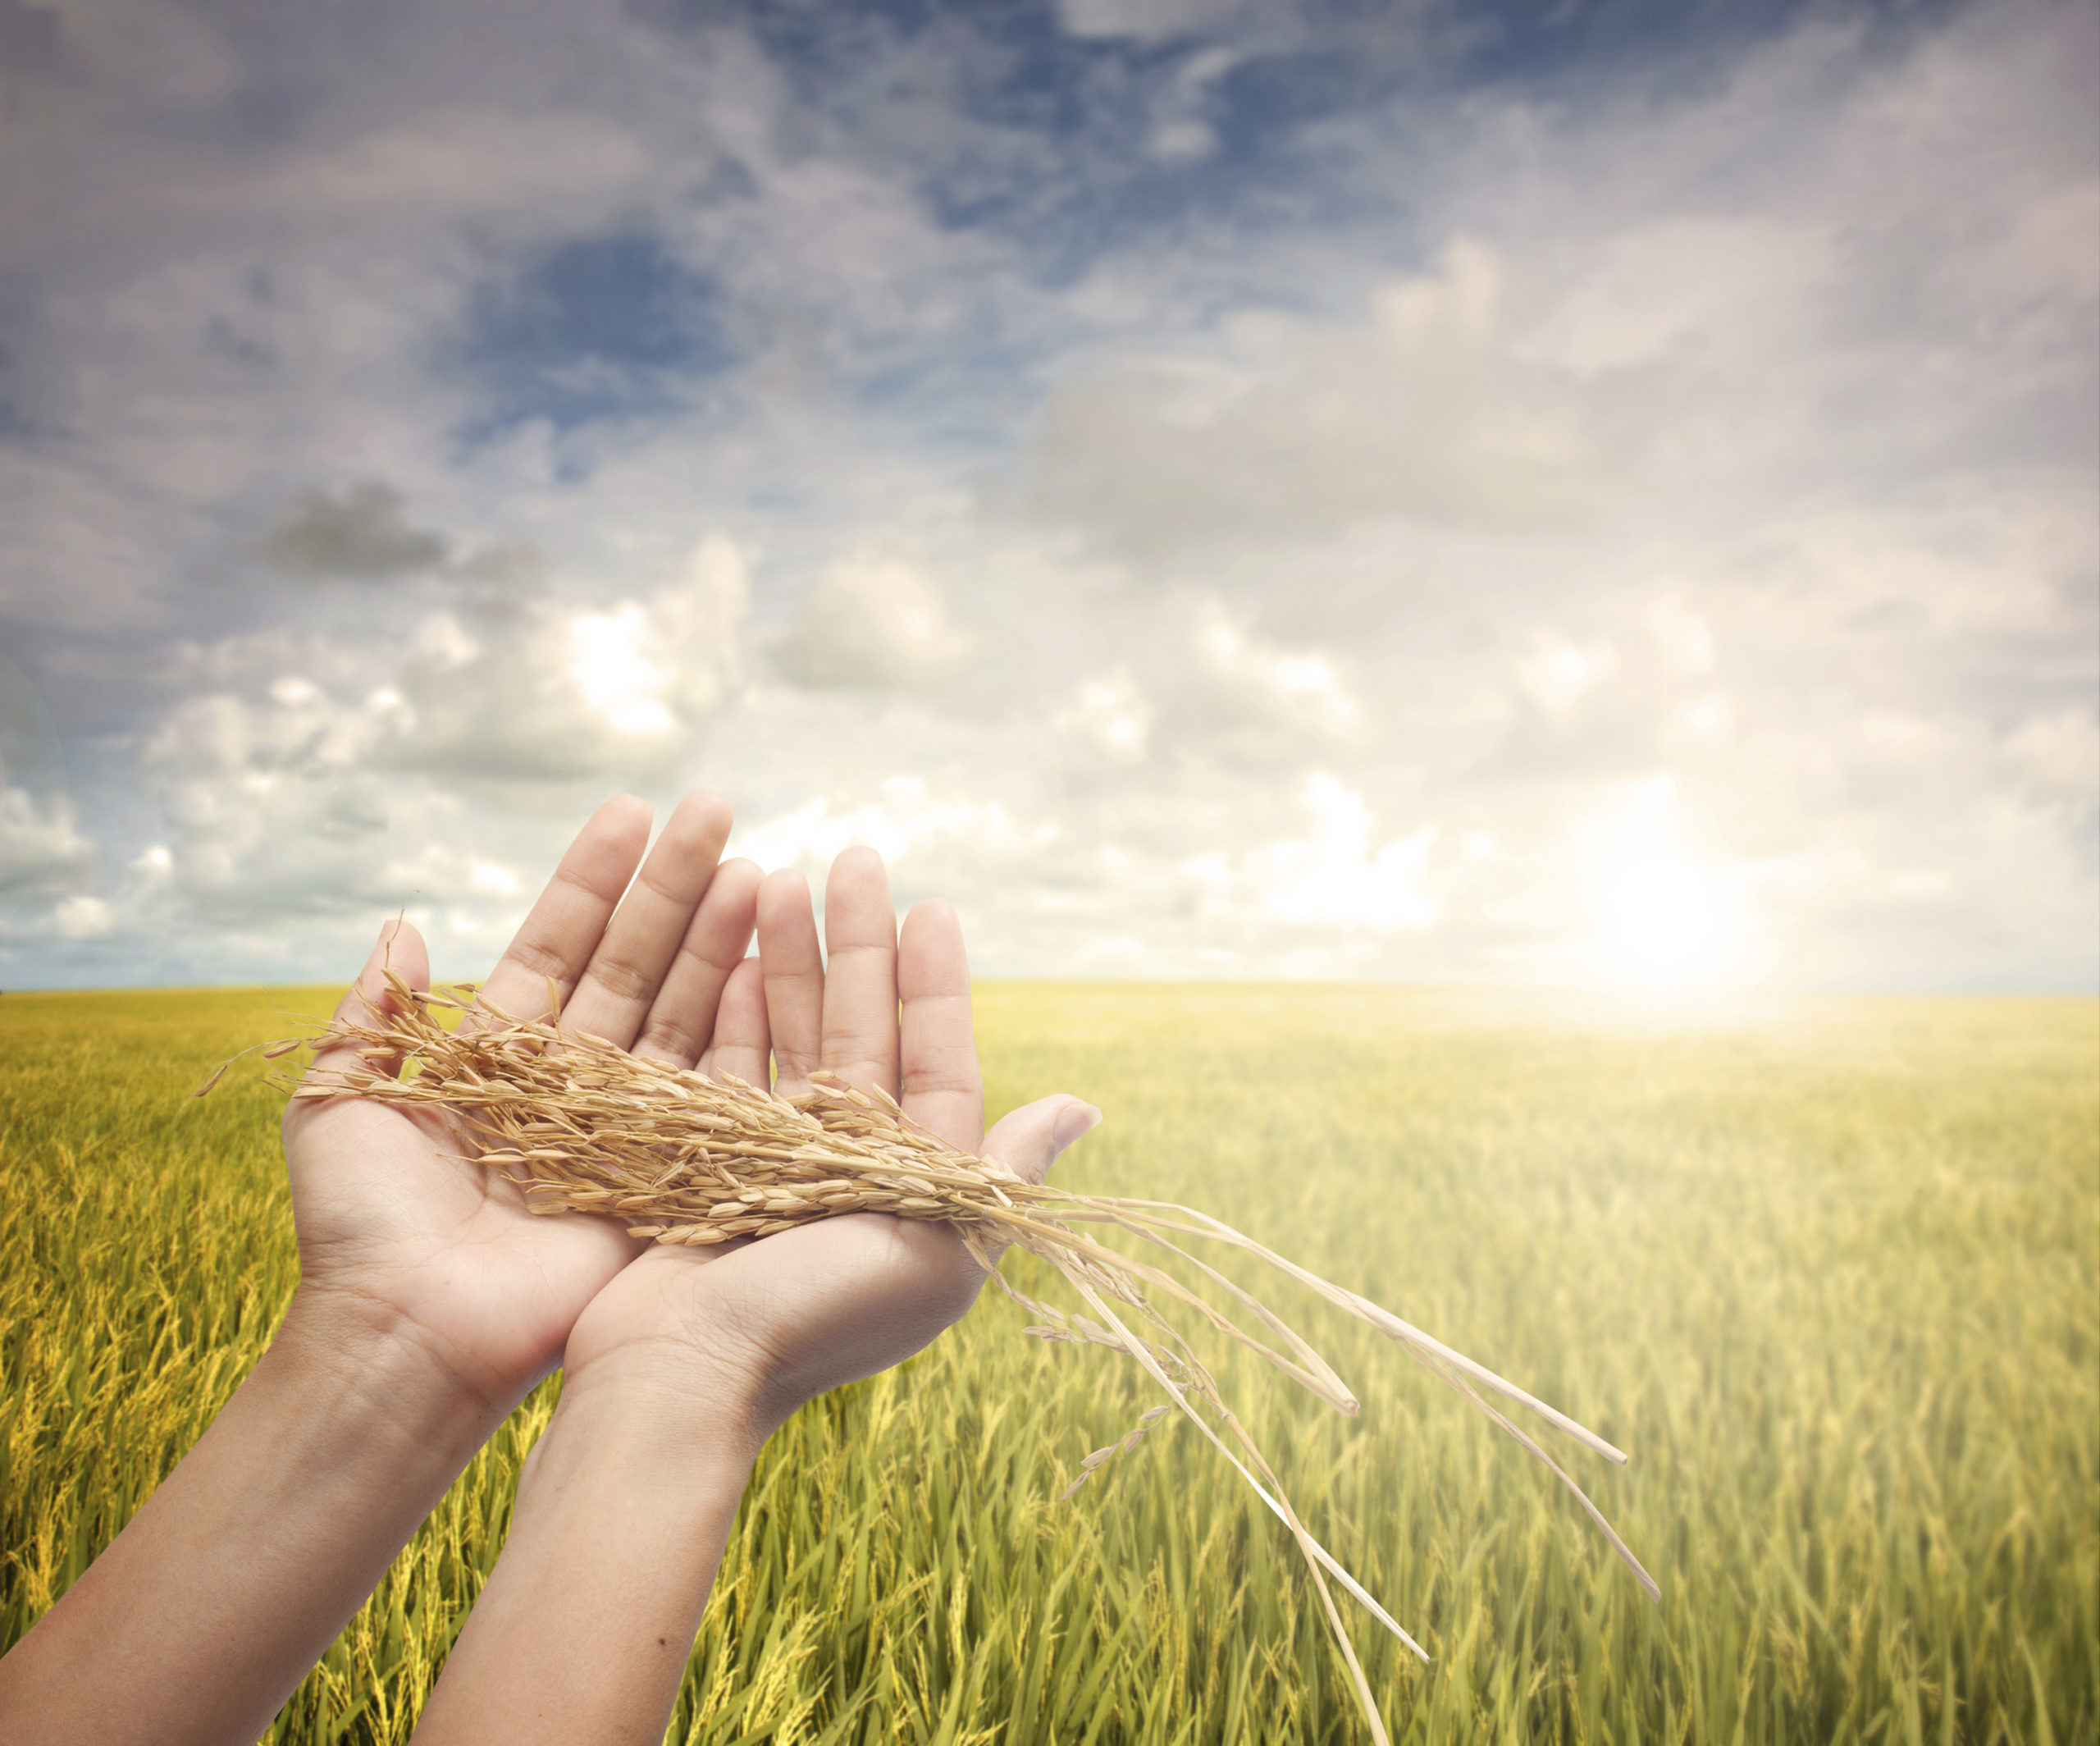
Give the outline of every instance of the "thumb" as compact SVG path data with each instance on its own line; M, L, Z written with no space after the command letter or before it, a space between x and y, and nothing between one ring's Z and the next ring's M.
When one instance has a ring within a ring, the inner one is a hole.
M1075 1097L1061 1093L1024 1106L1005 1115L986 1135L982 1153L1005 1164L1025 1181L1040 1184L1061 1152L1099 1123L1102 1118L1100 1110Z

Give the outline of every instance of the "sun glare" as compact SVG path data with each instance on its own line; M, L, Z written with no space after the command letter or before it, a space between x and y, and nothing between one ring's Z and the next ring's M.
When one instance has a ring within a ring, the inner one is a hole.
M641 652L651 628L641 609L630 602L611 614L580 615L570 625L569 676L586 702L620 734L655 737L671 731L675 723L660 696L666 676Z
M1695 809L1687 810L1672 778L1664 775L1630 785L1589 818L1577 839L1585 931L1579 948L1586 980L1598 987L1673 994L1702 994L1737 989L1754 976L1759 952L1748 879L1742 867L1714 848Z
M1749 967L1751 944L1740 883L1725 871L1681 855L1623 860L1597 869L1591 895L1591 968L1599 982L1624 988L1678 991L1714 989L1739 982Z

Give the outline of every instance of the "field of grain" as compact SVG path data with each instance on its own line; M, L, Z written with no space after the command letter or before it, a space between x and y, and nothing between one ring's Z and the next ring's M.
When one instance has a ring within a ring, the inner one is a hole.
M1586 1421L1634 1456L1621 1470L1554 1442L1663 1584L1654 1607L1544 1472L1375 1332L1281 1291L1365 1404L1353 1424L1222 1353L1220 1375L1319 1535L1430 1648L1420 1667L1343 1600L1396 1739L1743 1742L2090 1741L2100 1737L2100 1044L2092 1002L1835 1002L1727 1025L1613 1021L1523 1001L1376 990L998 986L980 990L979 1028L994 1110L1057 1089L1089 1095L1109 1118L1061 1168L1075 1186L1191 1201L1391 1308ZM813 1405L774 1439L747 1496L668 1738L692 1742L999 1742L999 1746L1350 1741L1366 1738L1289 1540L1189 1429L1166 1425L1066 1505L1053 1501L1080 1460L1150 1405L1142 1374L1114 1354L1023 1340L1016 1310L989 1293L965 1323L902 1369ZM266 1343L295 1278L274 1099L250 1076L197 1104L185 1095L219 1058L330 1003L326 994L224 992L0 998L0 1648L13 1643L93 1558L196 1437ZM281 1716L271 1739L401 1741L503 1539L517 1465L552 1407L550 1383L491 1442ZM1055 1296L1048 1270L1014 1256L1016 1278Z

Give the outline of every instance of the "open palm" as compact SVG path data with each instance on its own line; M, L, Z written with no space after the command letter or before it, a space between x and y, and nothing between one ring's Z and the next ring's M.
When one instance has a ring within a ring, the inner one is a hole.
M578 1319L566 1351L565 1397L637 1377L648 1386L748 1402L757 1439L806 1399L908 1357L968 1309L986 1276L953 1231L935 1224L865 1213L834 1218L758 1239L705 1247L656 1246L612 1278ZM1013 1113L986 1136L964 946L952 909L937 901L916 905L898 930L880 857L864 848L846 851L831 869L824 914L829 962L819 951L808 888L797 873L775 873L760 889L756 916L760 956L737 967L723 990L711 1044L691 1064L763 1086L776 1073L778 1095L797 1095L817 1069L900 1098L907 1117L952 1146L996 1157L1029 1180L1040 1181L1059 1150L1098 1121L1098 1113L1074 1097L1054 1096Z
M443 1122L363 1099L294 1099L286 1111L285 1134L305 1289L424 1342L463 1385L501 1412L555 1366L578 1314L646 1245L607 1219L534 1216L509 1180L457 1154L466 1148ZM721 995L751 937L760 872L749 862L717 866L731 817L721 797L701 793L681 802L644 863L651 809L629 796L607 802L579 834L485 985L486 998L509 1013L544 1012L552 989L566 1031L587 1031L689 1064L710 1046ZM428 986L427 952L414 929L390 926L340 1012L353 1018L386 1001L386 968L415 989ZM327 1076L359 1062L345 1049L318 1057L309 1073Z

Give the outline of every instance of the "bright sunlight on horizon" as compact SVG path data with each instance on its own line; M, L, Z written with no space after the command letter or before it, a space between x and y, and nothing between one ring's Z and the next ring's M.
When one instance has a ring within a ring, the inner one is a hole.
M988 0L856 7L521 2L498 31L458 0L379 11L349 35L322 12L0 1L0 987L340 980L404 907L461 975L486 965L578 821L609 795L719 788L736 808L735 851L815 876L848 843L879 848L902 899L952 898L982 976L1363 981L1719 1001L1821 992L2093 992L2100 960L2100 14L2054 0L1353 7L1335 0Z

